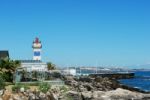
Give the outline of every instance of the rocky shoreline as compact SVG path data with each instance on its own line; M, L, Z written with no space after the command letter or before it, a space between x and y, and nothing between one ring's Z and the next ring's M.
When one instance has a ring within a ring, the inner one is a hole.
M36 90L30 91L32 90L21 91L17 93L11 93L11 92L6 90L2 96L1 96L0 100L150 100L150 93L134 88L123 85L114 79L106 78L108 77L103 78L99 76L97 77L84 76L78 77L68 76L64 76L60 79L64 80L65 84L66 85L62 87L60 86L54 86L45 93L42 92L38 90Z
M98 76L99 77L91 77L87 76L86 78L85 76L78 78L69 76L64 78L66 84L72 87L72 91L75 91L73 92L69 93L73 95L74 92L77 96L77 92L81 94L76 97L80 97L82 98L78 100L150 100L150 93L148 92L143 91L139 89L120 84L117 80L108 78L107 77L103 78Z
M134 92L146 93L150 93L150 92L148 92L141 90L137 88L127 86L122 84L118 81L116 79L112 79L105 77L106 78L99 77L101 76L96 77L92 78L94 77L84 76L79 78L70 76L65 76L67 77L64 77L65 84L70 86L73 87L75 88L73 89L77 89L82 92L82 89L83 87L87 89L87 91L97 90L100 91L105 91L114 90L118 88L126 89Z

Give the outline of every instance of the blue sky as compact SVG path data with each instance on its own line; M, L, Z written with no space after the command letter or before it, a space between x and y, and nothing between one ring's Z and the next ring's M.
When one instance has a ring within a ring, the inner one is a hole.
M9 50L11 59L32 59L33 52L31 46L34 38L39 37L42 42L43 46L42 51L42 55L43 61L51 61L60 66L71 65L96 65L96 61L98 65L109 66L111 65L124 66L142 64L149 64L150 62L150 5L149 7L150 1L148 0L0 0L0 50Z

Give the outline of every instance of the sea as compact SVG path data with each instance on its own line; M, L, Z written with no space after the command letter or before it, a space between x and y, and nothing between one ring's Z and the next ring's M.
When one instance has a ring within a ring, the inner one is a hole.
M120 83L131 87L137 88L144 91L149 92L150 92L150 70L140 70L136 71L131 71L135 73L135 77L130 79L123 79L119 80ZM76 69L77 73L81 73L85 75L92 74L93 73L97 73L93 70L81 70L77 69L77 71ZM99 73L101 73L100 71Z
M150 71L137 71L133 72L135 73L135 78L129 79L125 79L119 80L120 82L121 83L125 85L133 87L138 88L145 91L150 92Z

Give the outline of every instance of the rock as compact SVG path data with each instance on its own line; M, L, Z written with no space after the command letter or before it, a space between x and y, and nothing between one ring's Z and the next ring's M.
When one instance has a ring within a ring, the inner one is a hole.
M68 94L71 95L78 95L78 92L74 91L68 91Z
M93 81L93 78L91 78L88 76L84 77L86 76L82 77L81 78L80 76L79 81L85 82L89 82L89 83Z
M28 92L23 92L24 96L28 96L29 95Z
M83 84L83 87L87 89L89 91L93 90L95 88L91 85L93 84L88 83L84 83L86 84Z
M99 76L95 78L94 81L97 82L102 82L103 80L103 78Z
M93 91L92 94L92 98L96 98L94 99L99 98L104 95L105 95L105 92L101 91Z
M85 91L87 92L82 92L81 94L83 98L83 100L91 100L92 98L92 92L90 91Z
M36 98L34 94L31 92L29 94L29 100L32 100Z
M35 99L37 100L41 99L39 98L40 92L41 91L34 90L33 93L35 95Z
M136 99L141 100L143 98L143 94L142 93L138 93L127 90L126 90L119 88L118 89L111 91L106 92L104 96L107 97L111 98L112 99L118 100L119 99L127 100L132 99Z
M72 81L71 86L77 87L78 86L78 82L76 81Z
M42 100L46 99L46 94L45 94L41 92L40 91L39 98Z
M143 96L142 100L150 100L150 94L143 94Z
M48 91L46 94L47 99L50 100L51 100L51 93Z
M64 76L64 79L67 80L73 81L74 79L74 77L72 76Z
M11 93L10 92L6 90L4 93L4 95L2 97L3 100L9 100L11 96Z
M14 95L13 96L13 100L22 100L18 94Z
M24 92L25 91L24 87L21 87L20 90L20 92Z
M68 97L73 98L73 100L81 100L81 94L75 91L68 91L67 94Z
M54 93L52 93L51 96L52 96L52 100L58 100L58 95Z
M1 91L0 89L0 96L2 96L4 92L3 88Z
M82 92L87 91L87 88L83 87L85 86L80 85L79 87L79 91Z

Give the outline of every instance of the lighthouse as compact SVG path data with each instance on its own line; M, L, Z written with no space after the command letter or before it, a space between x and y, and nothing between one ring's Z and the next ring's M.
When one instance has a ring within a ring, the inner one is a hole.
M41 51L42 45L40 40L38 39L40 38L35 38L35 41L34 39L32 47L33 49L33 60L40 61L41 61Z

